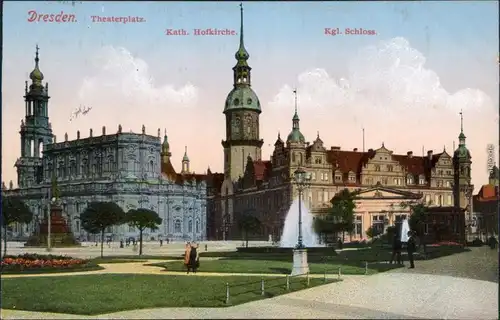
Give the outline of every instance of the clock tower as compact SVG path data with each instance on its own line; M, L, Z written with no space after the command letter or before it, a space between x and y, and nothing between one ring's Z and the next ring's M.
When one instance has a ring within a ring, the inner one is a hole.
M248 157L255 161L261 159L261 148L264 142L259 137L259 116L261 112L261 108L259 100L256 94L251 87L251 68L248 64L249 55L244 45L243 20L243 8L240 3L240 13L241 17L240 32L240 39L239 48L235 55L237 63L233 68L233 88L226 98L225 107L223 112L226 118L226 140L221 141L224 149L224 172L226 180L236 181L243 176Z

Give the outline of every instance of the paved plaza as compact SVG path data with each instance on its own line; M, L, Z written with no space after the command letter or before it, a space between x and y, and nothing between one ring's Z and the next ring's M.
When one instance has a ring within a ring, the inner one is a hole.
M268 318L274 319L295 318L311 318L328 319L335 318L358 319L368 318L397 319L439 318L444 319L498 319L498 251L483 247L463 253L431 260L416 262L416 269L399 269L370 276L343 276L343 281L267 299L227 308L164 308L127 311L91 317L8 310L2 310L2 319L71 319L136 319L185 318L191 319ZM92 273L141 273L169 275L174 273L161 271L160 268L143 266L143 263L111 264L103 265L106 269ZM182 244L170 244L171 248L150 248L147 254L164 254L164 250L182 252ZM208 245L229 250L233 245L238 247L241 243L210 244ZM77 251L81 254L89 254L89 248L67 249ZM196 276L209 275L199 272Z

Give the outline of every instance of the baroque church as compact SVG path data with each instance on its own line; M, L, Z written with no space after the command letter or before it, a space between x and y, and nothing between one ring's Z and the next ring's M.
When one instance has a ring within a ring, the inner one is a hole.
M49 92L48 83L43 84L44 77L40 69L39 53L36 47L35 68L30 74L31 84L26 81L25 94L25 118L21 120L20 135L21 149L20 156L15 164L18 179L16 188L11 180L8 187L2 182L2 197L17 196L22 198L34 214L35 218L30 225L25 226L17 225L13 226L11 237L22 239L34 232L48 209L53 176L57 179L65 217L73 232L81 240L89 240L89 235L81 228L79 216L86 208L88 203L94 201L115 202L126 211L136 208L146 208L156 211L163 220L157 231L146 230L146 239L161 238L175 241L198 240L206 240L206 189L205 176L190 172L190 161L186 151L182 160L182 170L178 174L171 162L170 145L165 131L162 143L160 128L155 136L147 134L144 125L141 133L123 132L120 124L113 132L108 132L104 126L100 134L94 134L92 128L86 138L77 131L75 140L69 140L66 132L63 141L57 142L49 119ZM126 224L108 228L106 236L118 241L130 237L138 237L138 231Z
M334 195L344 189L361 190L356 202L355 230L351 236L352 240L367 239L366 230L371 227L383 230L384 225L392 224L397 218L406 218L410 213L408 208L402 207L401 203L411 201L422 201L435 208L436 212L461 212L451 223L452 232L459 234L463 228L463 220L470 221L472 212L471 155L466 146L462 114L458 148L450 155L444 148L441 152L427 151L427 155L417 156L411 150L402 155L393 153L384 143L376 149L362 150L343 150L338 146L327 148L319 134L310 144L300 130L300 119L297 110L297 91L295 91L295 112L292 118L290 134L283 140L279 133L274 145L274 151L269 160L262 159L261 149L263 142L259 134L259 118L263 110L257 95L252 88L251 68L248 62L250 56L245 46L243 27L243 8L241 8L241 18L239 47L235 55L236 64L233 68L233 88L226 98L223 112L226 120L226 136L222 143L224 158L224 173L213 173L209 170L207 176L207 209L209 238L218 240L241 239L241 231L238 225L242 216L248 214L255 215L261 222L261 230L257 230L256 237L261 240L279 240L290 205L298 195L292 174L300 167L310 173L311 183L303 195L304 203L314 215L322 214L331 206L330 202Z

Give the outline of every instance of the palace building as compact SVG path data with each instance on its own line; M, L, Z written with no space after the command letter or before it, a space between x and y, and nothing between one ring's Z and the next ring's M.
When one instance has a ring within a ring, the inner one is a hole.
M162 143L159 128L157 135L148 135L144 126L141 133L123 132L120 124L115 132L107 133L104 126L100 135L95 135L91 129L88 137L82 137L79 130L76 134L76 140L69 140L66 133L63 141L57 143L49 119L49 107L48 83L42 84L44 77L39 68L39 59L37 46L34 70L30 73L31 85L26 81L25 96L25 117L21 122L20 134L21 153L16 163L18 181L15 189L11 180L8 188L2 182L2 196L20 196L31 209L36 217L30 226L13 225L12 236L21 238L26 237L37 229L37 224L46 213L49 204L52 177L56 177L63 205L63 212L74 234L81 239L89 237L80 226L79 216L91 201L115 202L126 211L135 208L146 208L156 211L163 220L157 231L146 231L146 239L160 237L175 240L202 240L206 238L206 184L203 176L190 172L190 161L186 152L182 160L182 169L180 173L176 172L171 162L170 146L165 132ZM138 231L127 225L111 227L107 232L107 236L117 241L128 237L137 237Z
M300 130L300 120L295 96L295 112L292 118L291 130L285 141L278 133L273 153L269 160L262 159L261 150L263 142L259 134L259 118L263 109L252 87L251 67L247 64L250 56L244 45L243 20L243 9L241 9L241 19L239 48L235 54L236 64L233 68L233 88L226 98L223 112L226 120L226 136L222 143L224 158L224 173L207 173L208 235L210 239L241 239L241 231L237 224L241 215L250 214L256 215L263 224L257 236L260 240L278 239L281 234L287 212L294 198L298 196L292 177L296 169L300 167L312 175L310 188L304 192L303 199L313 214L320 214L331 206L330 201L336 193L346 188L350 190L362 189L357 200L354 239L366 239L366 229L372 226L383 229L385 225L393 223L398 216L405 217L411 213L399 205L403 202L414 201L424 201L432 206L442 207L439 212L465 212L469 221L472 210L471 159L462 126L457 150L451 155L444 149L440 152L427 151L427 155L417 156L410 151L402 155L396 154L383 144L378 149L360 150L343 150L339 147L326 148L319 134L310 144ZM453 232L463 229L457 222Z

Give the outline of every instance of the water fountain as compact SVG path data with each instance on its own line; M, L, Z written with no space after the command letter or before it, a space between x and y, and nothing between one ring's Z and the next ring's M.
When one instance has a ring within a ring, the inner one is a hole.
M280 247L285 248L293 248L297 245L299 230L299 200L295 198L287 214L280 243ZM303 243L306 248L317 247L321 246L319 243L319 239L313 228L313 216L302 201L301 205L302 221L302 229Z

